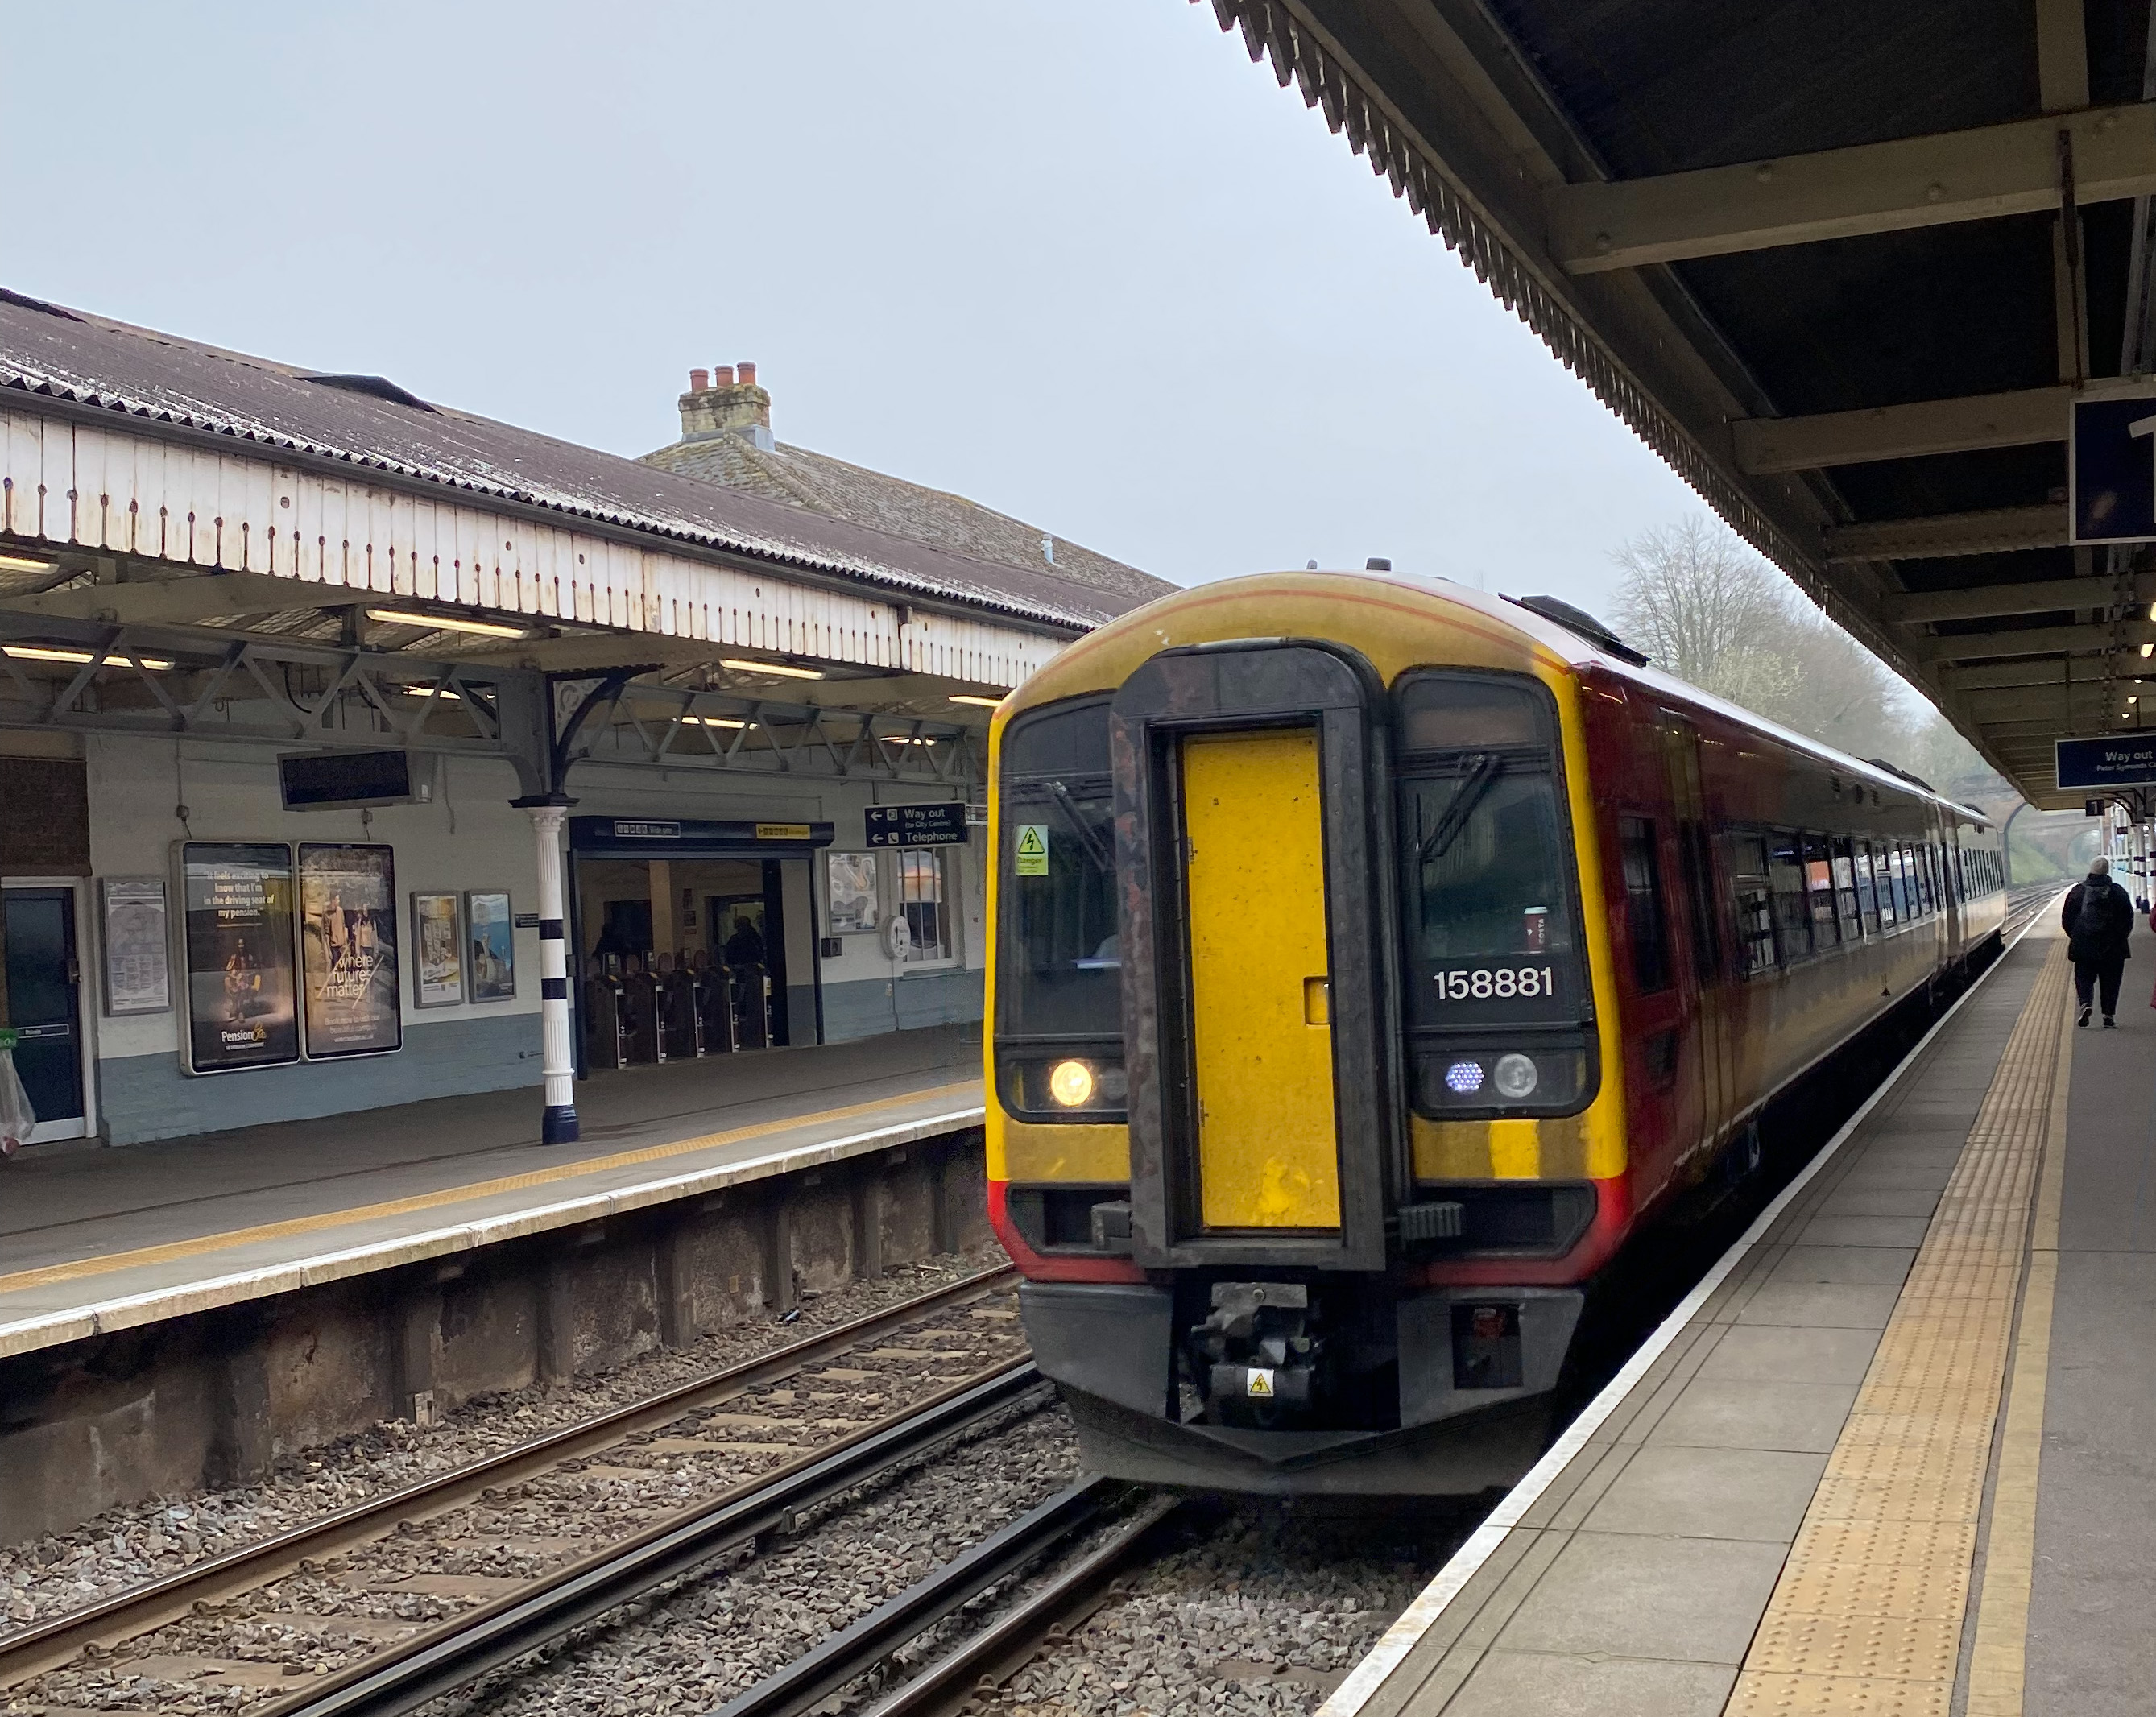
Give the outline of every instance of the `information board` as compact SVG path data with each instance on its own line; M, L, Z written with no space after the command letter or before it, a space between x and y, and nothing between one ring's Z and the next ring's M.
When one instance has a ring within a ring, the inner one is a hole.
M867 843L871 848L929 847L965 844L968 838L963 802L934 803L871 807L865 811Z
M2055 757L2056 784L2061 789L2087 789L2156 785L2156 731L2143 735L2123 735L2056 741Z

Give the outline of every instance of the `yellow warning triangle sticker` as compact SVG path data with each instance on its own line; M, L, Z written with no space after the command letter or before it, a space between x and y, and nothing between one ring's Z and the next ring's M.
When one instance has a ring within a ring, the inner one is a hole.
M1248 1396L1254 1398L1270 1397L1275 1394L1273 1372L1268 1368L1250 1368L1247 1372L1246 1388Z
M1028 857L1045 855L1046 848L1042 827L1038 825L1025 825L1021 828L1018 848L1019 855Z

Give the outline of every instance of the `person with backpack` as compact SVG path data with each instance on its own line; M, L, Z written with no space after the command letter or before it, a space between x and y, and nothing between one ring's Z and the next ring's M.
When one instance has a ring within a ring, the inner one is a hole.
M2093 997L2101 1002L2104 1028L2116 1028L2115 1010L2134 917L2133 905L2126 890L2110 879L2108 858L2100 855L2092 861L2087 878L2068 892L2062 908L2061 926L2067 935L2078 1006L2076 1027L2089 1025Z

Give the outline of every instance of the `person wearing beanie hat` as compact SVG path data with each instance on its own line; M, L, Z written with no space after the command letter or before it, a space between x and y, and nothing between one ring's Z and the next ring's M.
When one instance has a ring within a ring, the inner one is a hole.
M2092 861L2087 878L2068 892L2062 908L2061 925L2068 936L2077 1002L2076 1027L2088 1026L2094 1002L2100 1000L2104 1028L2116 1028L2116 1005L2134 917L2133 905L2125 890L2111 880L2109 860L2100 854Z

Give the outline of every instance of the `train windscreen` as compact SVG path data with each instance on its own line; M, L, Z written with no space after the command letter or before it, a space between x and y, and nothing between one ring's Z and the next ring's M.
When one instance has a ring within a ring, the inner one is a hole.
M1121 1053L1121 977L1107 704L1096 702L1045 708L1013 722L1002 743L996 1028L1001 1081L1009 1107L1040 1119L1100 1120L1120 1116L1125 1100Z
M1540 687L1507 677L1432 673L1412 677L1399 691L1399 833L1406 953L1406 1023L1419 1039L1430 1038L1436 1082L1418 1078L1418 1106L1430 1114L1500 1108L1516 1112L1568 1107L1583 1097L1589 1072L1584 1054L1567 1047L1589 1011L1570 838L1557 761L1554 712ZM1509 1091L1435 1042L1496 1041L1519 1031L1538 1072L1531 1083L1517 1069Z

